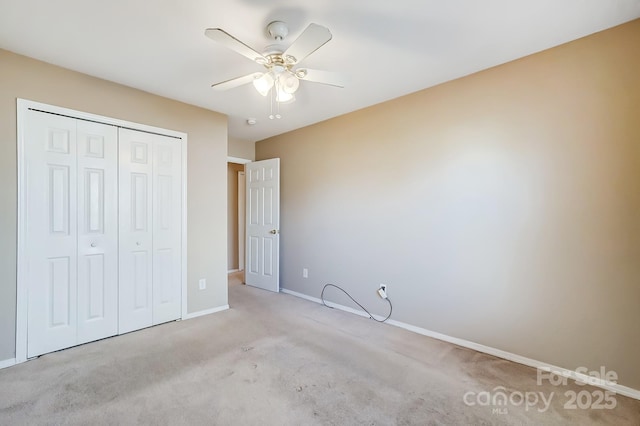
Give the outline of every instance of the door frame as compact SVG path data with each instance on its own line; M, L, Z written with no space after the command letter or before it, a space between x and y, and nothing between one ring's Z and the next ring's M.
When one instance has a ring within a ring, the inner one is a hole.
M238 232L239 264L238 270L241 271L245 268L240 268L240 263L241 259L243 266L246 259L246 254L244 248L246 242L240 238L240 232ZM231 156L227 156L227 163L241 164L245 165L254 161L254 160L238 157ZM244 236L246 233L246 219L244 215L240 216L240 202L241 204L240 196L238 196L238 225L239 229L241 225L245 230ZM238 195L240 192L240 186L238 180ZM244 171L238 172L237 180L240 173L244 173ZM229 238L229 232L227 232L227 238ZM242 200L243 204L246 200Z
M238 267L239 271L244 271L245 267L245 245L246 223L246 198L245 194L246 190L246 182L245 171L237 171L238 195L238 244Z
M17 121L17 191L18 204L17 215L17 278L16 311L16 335L15 364L27 361L28 284L26 280L27 275L26 236L26 228L25 219L26 209L25 128L27 121L27 114L29 109L54 114L61 115L76 119L86 120L119 127L181 139L182 163L182 215L181 262L182 266L181 289L182 298L181 303L181 318L186 319L187 315L187 146L188 142L186 133L156 127L108 117L18 98L16 103Z

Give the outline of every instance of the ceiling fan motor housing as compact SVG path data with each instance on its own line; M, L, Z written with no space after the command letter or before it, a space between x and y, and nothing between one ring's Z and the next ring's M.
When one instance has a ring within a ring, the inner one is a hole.
M282 41L288 34L288 28L285 22L279 21L274 21L269 23L267 27L267 31L272 38L277 41Z

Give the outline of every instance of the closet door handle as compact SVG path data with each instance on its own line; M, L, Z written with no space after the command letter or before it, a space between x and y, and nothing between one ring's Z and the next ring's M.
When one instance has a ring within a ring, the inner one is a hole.
M141 244L140 240L139 242L138 240L136 243L137 246L140 246Z
M96 243L94 242L93 241L90 245L92 246L90 247L94 247L92 248L96 247Z

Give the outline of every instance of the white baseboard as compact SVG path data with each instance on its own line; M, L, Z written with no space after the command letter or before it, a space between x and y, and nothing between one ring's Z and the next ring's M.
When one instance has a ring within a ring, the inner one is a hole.
M215 313L229 309L229 304L210 309L204 310L199 311L187 314L187 315L182 317L183 320L193 319L198 317Z
M538 369L542 369L584 383L588 383L601 388L615 392L617 394L640 400L640 391L632 388L615 383L611 383L604 380L595 378L579 372L560 367L498 349L462 339L446 335L409 324L390 319L385 323L401 328L426 336L501 358ZM363 311L334 303L325 300L326 305L338 309L361 316L368 318L370 316ZM321 299L310 296L283 288L280 288L281 292L317 303L322 303Z
M0 361L0 369L1 369L13 366L16 364L16 359L14 358L10 359L8 359Z
M228 270L228 274L236 272L238 272L241 270L239 269L230 269L232 270Z

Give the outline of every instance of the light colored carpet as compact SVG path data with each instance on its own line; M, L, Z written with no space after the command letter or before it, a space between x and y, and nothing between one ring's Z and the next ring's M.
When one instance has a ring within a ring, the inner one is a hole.
M565 391L598 390L583 386L538 386L534 369L462 348L283 294L271 293L240 284L237 273L230 280L230 310L182 322L174 322L43 356L38 359L0 371L0 425L62 424L271 425L378 425L587 424L640 425L640 401L616 395L616 409L565 409ZM464 396L470 391L467 401L476 401L480 392L493 392L499 385L510 395L519 392L555 393L550 408L542 413L543 403L527 410L523 405L510 404L497 407L464 404Z

